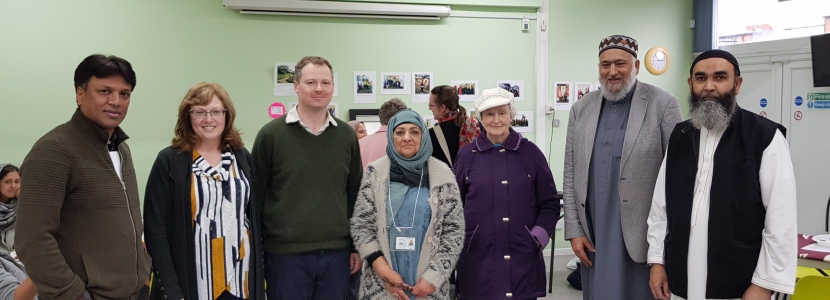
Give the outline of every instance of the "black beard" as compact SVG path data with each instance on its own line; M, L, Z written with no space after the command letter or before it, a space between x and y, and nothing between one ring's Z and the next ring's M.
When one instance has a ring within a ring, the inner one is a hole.
M731 117L736 110L737 105L735 97L736 89L735 87L728 92L719 96L717 100L704 100L701 95L690 93L689 97L690 109L690 119L693 125L697 128L705 127L710 130L723 130L729 125Z

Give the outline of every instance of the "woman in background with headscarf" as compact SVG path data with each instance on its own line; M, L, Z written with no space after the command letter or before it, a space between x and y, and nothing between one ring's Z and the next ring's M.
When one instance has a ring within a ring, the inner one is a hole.
M366 136L367 136L366 128L364 123L361 121L353 120L348 122L348 123L354 130L357 136L358 141L359 140Z
M424 135L427 129L421 116L408 108L396 114L389 122L387 156L379 159L369 165L364 176L351 221L351 232L355 245L361 256L371 267L366 269L361 279L360 299L449 299L450 291L448 279L457 261L463 243L464 221L458 188L453 175L447 165L431 156L433 148L430 139Z

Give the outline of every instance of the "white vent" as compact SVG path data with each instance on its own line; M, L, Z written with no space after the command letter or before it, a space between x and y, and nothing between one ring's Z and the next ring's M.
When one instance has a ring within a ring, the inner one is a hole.
M298 16L315 16L338 17L367 18L412 19L431 19L435 20L449 16L451 11L450 6L432 5L370 3L321 1L293 0L223 0L224 7L231 10L238 10L243 14L289 15Z

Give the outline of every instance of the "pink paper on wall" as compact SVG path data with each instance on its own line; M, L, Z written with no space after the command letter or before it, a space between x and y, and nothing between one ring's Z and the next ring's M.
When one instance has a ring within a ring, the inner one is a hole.
M269 107L269 115L273 118L275 119L287 113L287 111L285 105L279 102L273 102Z

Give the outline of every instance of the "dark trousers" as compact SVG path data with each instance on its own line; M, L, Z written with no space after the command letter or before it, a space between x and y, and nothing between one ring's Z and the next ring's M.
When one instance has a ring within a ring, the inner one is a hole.
M363 271L359 270L358 271L350 276L350 289L348 295L346 299L349 300L357 300L359 299L359 295L360 283L362 272Z
M265 264L266 293L268 300L336 300L345 299L349 290L350 266L350 249L334 249L332 250L318 250L304 253L288 255L277 255L266 253Z

